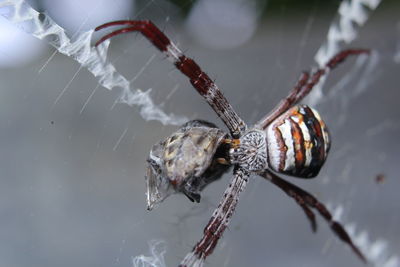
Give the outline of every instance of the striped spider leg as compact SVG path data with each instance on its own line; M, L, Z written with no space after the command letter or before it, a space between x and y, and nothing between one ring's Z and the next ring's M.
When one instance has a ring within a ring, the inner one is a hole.
M268 170L259 175L266 179L278 187L290 197L294 199L299 206L303 209L306 215L309 219L311 223L313 231L317 230L316 229L315 216L310 208L316 209L323 218L327 221L330 226L332 230L343 242L347 243L358 257L365 263L368 263L365 257L357 247L355 246L350 237L343 227L339 222L333 220L331 213L327 209L324 204L320 202L313 196L309 193L293 184L284 180L272 172Z
M280 101L274 109L258 122L255 124L255 128L266 129L270 123L287 110L294 105L300 102L303 98L307 96L315 85L319 82L320 78L333 69L351 55L368 54L371 52L367 49L348 49L340 52L330 59L323 68L317 69L310 78L310 74L307 72L303 72L298 81L292 90L287 97Z
M198 242L190 253L188 253L178 267L201 266L204 261L213 251L228 225L236 207L240 193L246 188L250 173L240 167L235 166L234 172L234 176L228 187L225 191L223 196L218 206L214 211L210 220L204 229L202 239Z
M96 46L108 39L123 33L140 32L170 60L188 78L193 86L214 110L230 131L230 135L225 133L210 122L199 120L188 121L170 136L154 145L150 152L146 177L147 185L148 209L161 202L170 194L178 192L185 194L191 201L199 202L201 190L210 183L220 178L230 165L234 166L233 177L220 202L204 230L202 238L180 264L181 267L202 266L204 261L213 251L228 225L236 207L240 194L245 188L251 174L257 174L272 182L296 201L305 213L314 232L317 227L314 213L312 209L316 209L329 224L335 234L352 248L355 253L365 262L365 258L341 225L332 219L331 215L324 205L307 192L277 176L272 171L302 178L312 178L316 176L326 159L330 146L329 133L318 112L305 105L297 105L312 89L324 75L351 55L368 54L370 50L360 49L344 50L336 55L322 68L318 69L311 75L307 72L303 73L290 93L269 113L250 129L234 110L217 86L203 70L191 59L187 57L150 21L123 20L107 23L97 27L96 31L113 26L124 26L124 28L109 33L96 42Z
M112 32L106 35L96 42L95 46L97 46L106 40L123 33L135 32L139 32L145 36L150 42L166 55L169 60L174 64L176 68L189 78L191 84L213 109L222 120L228 128L232 136L236 138L246 130L246 125L244 122L238 115L217 86L205 72L197 65L193 59L186 57L168 37L150 21L146 20L123 20L106 23L95 28L96 31L113 26L126 26L126 27Z

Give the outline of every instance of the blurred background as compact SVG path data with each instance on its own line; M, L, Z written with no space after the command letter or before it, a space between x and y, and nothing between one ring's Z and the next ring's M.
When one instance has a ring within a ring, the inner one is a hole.
M140 116L136 107L115 103L120 91L97 88L98 81L74 60L59 53L45 42L24 33L0 16L0 250L0 266L133 266L132 259L139 255L151 255L148 242L159 239L165 246L165 266L176 266L198 240L231 177L227 175L204 189L201 204L193 204L183 195L173 195L151 212L146 211L144 175L147 155L153 144L171 134L177 126L164 126L156 121L146 121ZM325 42L329 27L338 15L337 11L340 1L297 1L159 0L145 1L44 0L27 2L37 10L46 13L71 36L93 28L102 23L117 19L151 19L213 78L240 115L251 125L272 108L292 87L300 73L316 65L313 59L320 46ZM398 172L400 142L399 80L400 62L400 2L392 0L384 0L360 30L357 38L349 47L372 48L377 63L368 76L354 71L356 59L352 58L331 73L323 89L325 96L316 106L327 123L333 139L330 155L319 176L311 181L285 177L318 197L349 230L354 230L353 236L369 257L375 257L378 266L399 266L400 236L400 182ZM319 218L319 231L314 235L301 209L275 186L258 177L254 177L243 195L231 224L212 256L205 263L210 266L365 266L330 230L326 223ZM113 38L108 58L128 80L133 79L133 88L152 89L151 96L167 112L211 121L224 128L216 116L180 73L153 47L140 35L131 34Z

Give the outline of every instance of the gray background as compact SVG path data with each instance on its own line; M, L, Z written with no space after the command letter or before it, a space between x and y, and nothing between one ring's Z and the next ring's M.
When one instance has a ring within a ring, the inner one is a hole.
M49 46L46 54L24 67L0 70L0 171L0 266L132 266L131 258L140 254L149 255L148 242L153 239L164 240L167 250L165 255L167 266L175 266L199 239L203 229L230 179L228 174L204 190L201 204L193 204L181 195L172 196L152 212L145 211L144 178L145 160L152 145L177 128L143 120L134 107L119 103L111 110L119 92L99 88L81 115L80 110L98 81L82 68L58 103L53 103L80 66L70 58L57 54L41 73L37 72L55 50ZM287 179L314 194L332 210L342 206L343 213L340 219L346 226L355 226L357 235L364 230L372 243L378 240L388 241L383 254L389 257L400 251L399 145L400 122L398 102L399 92L399 64L393 61L395 53L400 53L399 5L389 1L384 1L360 32L359 38L350 46L371 48L378 54L379 62L373 72L376 78L370 82L362 93L354 95L359 75L345 88L317 106L328 125L333 139L330 155L318 178L311 180ZM320 3L298 10L298 6L287 3L263 16L252 39L240 47L223 50L214 50L196 43L171 7L160 0L146 7L140 17L161 18L157 22L179 46L198 62L216 81L234 107L247 122L253 123L272 108L291 88L300 72L314 65L313 56L324 40L337 6L333 1L327 8ZM293 201L268 182L254 176L243 196L231 224L212 256L206 262L210 266L364 266L349 249L334 236L324 221L320 220L317 234L313 234L303 213ZM134 77L152 55L158 55L133 85L139 88L153 88L152 96L156 103L163 103L165 110L193 118L203 118L223 126L186 80L146 40L133 34L113 40L110 56L119 71L129 78ZM352 58L331 74L323 90L328 93L355 64ZM312 15L313 21L309 34L304 36L305 26ZM383 173L387 180L382 184L377 184L374 177ZM177 84L178 89L169 100L164 99ZM343 106L344 99L349 99L349 106ZM166 16L173 18L165 23ZM125 131L120 143L116 145Z

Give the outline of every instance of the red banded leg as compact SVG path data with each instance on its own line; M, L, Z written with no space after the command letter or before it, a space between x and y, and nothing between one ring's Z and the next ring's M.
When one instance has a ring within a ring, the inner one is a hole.
M301 91L307 83L309 79L310 76L308 72L303 72L300 77L293 89L290 92L288 96L280 101L276 107L261 120L255 125L256 128L260 128L265 129L264 125L267 126L280 115L283 113L296 103L298 96L301 92Z
M179 266L182 267L197 266L201 266L201 264L213 251L228 225L238 202L239 196L246 186L249 176L249 174L241 168L235 167L233 180L230 183L224 194L222 199L213 214L209 222L205 228L202 239L196 244L191 253L188 253Z
M367 261L365 257L359 249L355 246L347 232L339 222L334 221L331 214L327 209L324 204L318 201L314 196L293 184L289 183L267 169L265 172L260 175L268 180L277 186L282 190L289 196L295 199L298 204L304 209L304 205L307 205L308 207L316 209L323 218L327 221L330 226L332 230L341 240L349 245L353 251L362 261L366 263ZM306 213L310 220L313 225L314 222L310 218L308 214Z
M322 76L323 76L342 62L348 57L352 55L367 54L371 52L366 49L348 49L340 52L333 56L324 67L316 70L310 78L309 75L306 71L301 75L295 86L291 91L287 97L280 101L276 107L262 119L256 123L255 127L261 129L266 129L269 124L273 121L279 116L291 107L299 102L305 97L309 94L312 89L320 80Z
M168 37L155 26L151 21L146 21L125 20L123 21L115 21L98 26L95 30L96 31L113 26L126 26L126 28L120 29L110 33L101 38L95 45L97 46L106 40L122 33L139 32L145 36L150 42L166 55L169 60L173 62L177 69L181 71L184 75L188 77L192 85L214 110L226 125L231 133L233 137L237 138L246 130L247 126L234 110L215 83L211 79L192 59L187 57L177 48L175 44L170 41Z

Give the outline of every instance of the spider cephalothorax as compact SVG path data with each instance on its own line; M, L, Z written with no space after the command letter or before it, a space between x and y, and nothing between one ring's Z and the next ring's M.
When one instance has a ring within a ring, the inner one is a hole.
M213 124L205 121L191 121L185 124L169 137L153 146L148 159L147 179L147 188L148 208L150 209L173 192L182 192L193 201L200 202L200 191L207 185L220 177L228 168L229 164L234 166L234 176L206 227L202 238L182 261L180 266L201 266L204 261L213 251L228 225L237 204L240 193L245 189L250 174L256 174L266 179L281 189L301 207L309 220L314 232L316 228L314 209L329 223L333 232L343 241L348 244L361 260L366 262L366 258L354 244L341 224L333 220L332 216L325 206L309 193L279 177L274 172L282 173L301 178L311 178L318 174L326 159L330 146L330 137L326 126L317 111L305 105L297 105L319 81L321 77L351 55L368 54L370 50L362 49L351 49L342 51L335 55L321 68L312 73L304 72L288 95L269 113L253 126L249 128L236 112L210 77L191 59L187 57L150 21L134 21L127 20L107 23L96 28L98 30L111 26L122 25L127 26L102 37L96 45L118 34L139 31L149 40L188 78L195 89L214 110L230 131L228 135Z
M252 129L241 136L240 139L233 141L229 153L229 161L233 164L237 164L245 169L250 172L255 172L264 170L268 167L267 158L267 136L263 131Z

